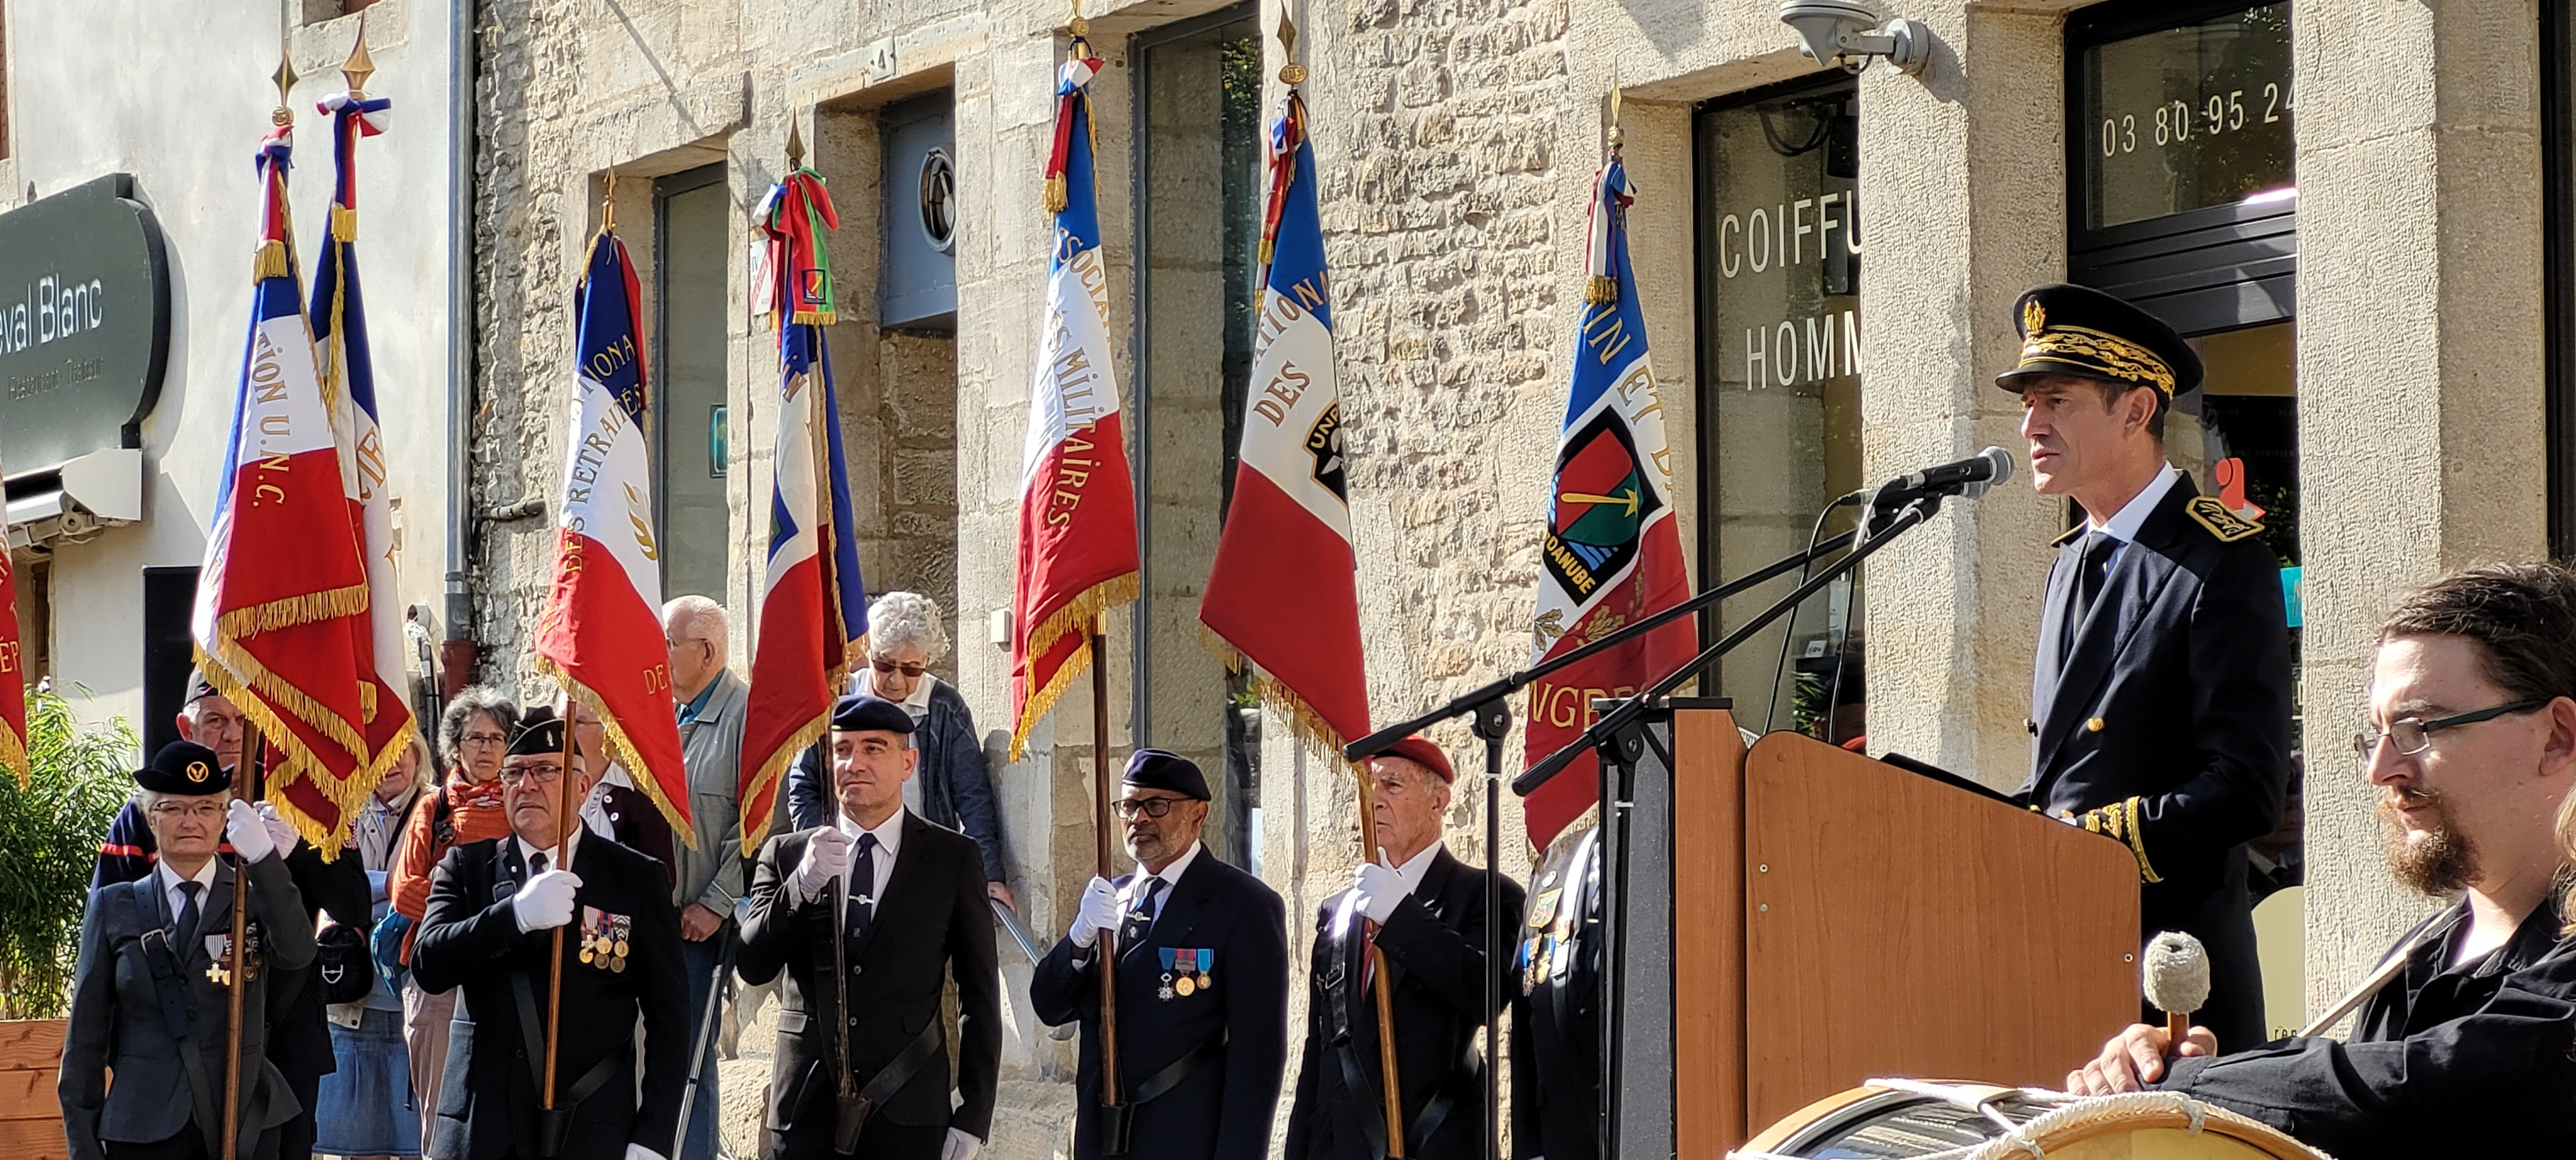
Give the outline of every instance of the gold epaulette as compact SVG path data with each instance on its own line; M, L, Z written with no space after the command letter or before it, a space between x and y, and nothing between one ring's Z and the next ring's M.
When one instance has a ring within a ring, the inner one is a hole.
M2186 504L2186 513L2221 542L2232 542L2252 536L2263 530L2263 524L2238 515L2217 498L2208 496L2196 496Z

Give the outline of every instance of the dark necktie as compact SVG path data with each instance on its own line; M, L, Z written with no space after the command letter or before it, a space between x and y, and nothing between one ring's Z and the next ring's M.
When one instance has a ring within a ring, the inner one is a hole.
M2087 534L2079 571L2075 612L2070 628L2078 630L2096 603L2106 581L2113 556L2123 541L2105 532L2097 531Z
M545 873L548 866L548 856L543 852L536 852L529 858L530 878Z
M198 897L204 885L192 879L178 884L184 899L174 930L175 941L183 947L194 938L201 921L201 910Z
M1119 933L1119 947L1122 952L1140 943L1152 924L1156 911L1155 903L1161 891L1168 885L1166 881L1158 877L1149 879L1126 915Z
M859 838L850 866L848 922L848 934L854 938L864 935L873 917L875 902L874 854L878 847L878 839L872 833L862 833Z

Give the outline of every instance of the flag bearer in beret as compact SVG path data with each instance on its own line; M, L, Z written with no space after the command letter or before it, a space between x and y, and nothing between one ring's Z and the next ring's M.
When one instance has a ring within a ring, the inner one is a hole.
M1114 882L1094 877L1087 886L1071 930L1034 969L1030 989L1033 1011L1050 1026L1081 1021L1074 1160L1120 1156L1259 1160L1266 1156L1284 1069L1287 950L1283 903L1261 880L1208 854L1199 841L1211 796L1200 768L1183 757L1154 748L1132 754L1116 806L1125 848L1138 867ZM1114 937L1118 1107L1102 1107L1100 982L1094 972L1103 930Z
M1458 861L1440 839L1455 774L1448 757L1432 742L1416 735L1373 760L1368 775L1375 779L1377 858L1356 868L1353 888L1326 901L1318 912L1304 1053L1287 1131L1286 1156L1293 1160L1371 1160L1388 1154L1378 1022L1367 959L1372 930L1389 968L1406 1157L1436 1160L1482 1157L1489 1129L1484 1117L1482 1057L1476 1046L1487 1000L1486 937L1491 921L1517 931L1523 907L1523 890L1507 879L1499 883L1501 913L1486 913L1486 872Z
M417 984L432 994L462 987L464 999L453 1027L429 1153L436 1160L661 1160L672 1157L677 1114L688 1066L686 994L676 913L661 864L570 820L568 867L558 864L558 825L566 792L577 803L590 787L579 761L564 763L565 725L549 707L527 709L518 723L500 774L512 835L454 846L436 867L412 959ZM554 1110L545 1112L541 1090L549 992L556 978L552 932L568 926L560 966L561 987ZM643 1030L640 1067L635 1029L640 1016Z
M904 783L916 773L915 722L899 703L859 694L836 702L827 739L836 809L830 825L775 836L763 846L755 864L747 917L738 934L737 971L755 985L786 974L765 1126L772 1160L821 1160L842 1154L886 1160L972 1160L988 1137L998 1084L1000 976L982 852L973 839L929 821L903 807ZM955 1095L941 1006L944 984L953 973L960 1005Z
M2203 371L2195 352L2164 323L2121 299L2083 287L2053 284L2025 293L2015 313L2024 344L2020 362L1997 382L2021 395L2033 476L2040 493L2070 497L2087 518L2056 541L2037 645L2030 719L2034 764L2019 794L2034 808L2119 840L2133 853L2142 885L2142 937L2168 929L2195 934L2210 953L2214 989L2198 1017L2230 1051L2268 1040L2251 914L2246 843L2274 830L2288 779L2291 682L2279 559L2256 537L2262 528L2197 490L2165 457L2160 438L2173 398L2198 386Z
M232 778L210 749L184 741L165 746L136 777L136 802L151 831L159 857L144 878L94 888L86 908L58 1088L72 1160L208 1160L219 1155L232 977L226 968L237 887L236 866L216 854L221 841L238 854L250 897L241 984L239 1145L232 1160L271 1160L278 1155L282 1127L304 1110L265 1050L273 993L298 984L316 955L312 926L283 862L298 837L272 813L225 796Z

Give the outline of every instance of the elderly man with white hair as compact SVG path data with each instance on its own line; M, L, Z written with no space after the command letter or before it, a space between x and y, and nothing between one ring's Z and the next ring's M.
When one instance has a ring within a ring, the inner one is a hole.
M987 762L970 710L960 692L928 671L948 654L951 644L936 603L921 594L897 591L880 596L869 608L869 661L853 675L847 693L877 696L900 705L915 719L914 746L921 752L916 775L904 784L905 807L928 820L973 838L981 851L989 896L1017 910L1005 876L997 803ZM819 746L803 755L791 773L787 793L791 824L800 830L828 824L834 803L822 774Z
M729 621L724 607L703 595L674 597L664 605L662 616L689 790L695 847L674 843L674 905L678 907L684 965L689 978L689 1042L697 1042L725 940L722 935L745 884L740 845L738 774L747 684L728 669ZM680 1160L717 1155L715 1120L722 1107L716 1092L715 1044L710 1043L707 1055L697 1063L702 1086L680 1138Z

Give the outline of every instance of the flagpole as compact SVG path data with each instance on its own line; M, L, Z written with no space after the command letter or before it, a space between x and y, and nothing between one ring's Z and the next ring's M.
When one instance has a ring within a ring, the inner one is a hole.
M567 923L553 927L550 957L551 969L547 1009L543 1067L542 1108L548 1112L555 1109L559 1033L561 1024L560 1000L563 981L564 934ZM560 756L562 767L557 780L553 869L569 872L567 853L575 823L571 798L576 756L574 743L573 700L567 691L562 722L564 733Z
M1093 806L1096 840L1096 875L1105 880L1111 878L1114 858L1108 755L1108 684L1106 672L1105 615L1095 615L1089 627L1092 687L1092 751L1095 789ZM1100 949L1098 973L1102 1014L1102 1078L1101 1101L1104 1108L1120 1105L1115 968L1117 953L1115 930L1102 930L1098 937Z
M222 1160L231 1160L236 1156L239 1130L243 1009L244 1005L246 920L249 901L246 872L247 863L237 847L233 857L235 873L230 935L226 950L228 1006L224 1107L221 1132ZM245 744L253 748L248 777L236 775L232 794L239 800L249 801L248 783L262 774L266 740L256 729L245 729Z

